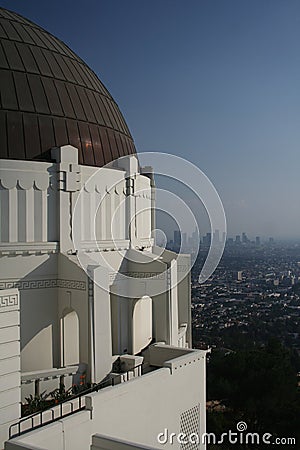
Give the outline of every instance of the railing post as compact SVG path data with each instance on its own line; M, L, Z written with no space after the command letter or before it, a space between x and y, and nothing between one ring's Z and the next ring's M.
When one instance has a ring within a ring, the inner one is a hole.
M38 379L40 378L36 379L34 383L35 383L35 396L39 396L40 394L40 379Z
M64 378L65 378L64 374L60 376L59 384L59 388L62 389L63 389L64 385Z

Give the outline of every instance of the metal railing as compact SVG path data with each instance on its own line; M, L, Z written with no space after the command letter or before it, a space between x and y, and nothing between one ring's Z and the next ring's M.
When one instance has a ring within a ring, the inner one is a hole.
M28 432L59 420L65 417L73 414L86 408L85 401L85 396L90 393L97 392L101 389L128 381L132 378L142 375L142 363L124 372L119 373L112 376L108 374L107 378L99 383L93 385L89 388L81 391L59 403L58 403L24 418L9 426L9 439L16 437ZM132 372L133 376L129 377Z
M40 387L42 382L47 383L48 381L57 380L58 382L58 388L65 384L66 377L71 377L75 375L78 369L78 365L74 366L70 366L63 368L57 368L46 370L30 372L22 373L21 378L21 384L27 386L32 384L33 386L34 396L38 396L41 391Z

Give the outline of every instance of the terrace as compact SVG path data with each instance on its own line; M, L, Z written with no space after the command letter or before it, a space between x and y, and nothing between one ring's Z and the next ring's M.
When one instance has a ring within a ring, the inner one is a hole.
M185 386L189 386L189 395L194 403L193 389L198 391L202 389L198 372L204 370L206 351L194 350L174 347L162 344L153 344L139 357L128 355L124 355L121 360L123 366L126 370L116 373L112 372L100 383L50 408L24 418L10 427L10 440L6 443L5 450L22 449L60 449L65 448L65 439L73 441L75 445L67 448L111 449L137 449L156 448L132 444L136 434L132 432L129 440L127 431L122 435L122 429L119 436L115 436L115 428L111 428L111 421L119 423L117 416L123 417L125 413L137 414L136 420L142 419L141 409L147 408L147 403L152 397L157 395L158 409L160 401L165 406L167 401L162 398L174 396L174 386L180 393ZM69 437L66 428L68 424L79 421L81 430L80 443L77 444L74 430ZM195 388L190 390L189 375L195 380L199 380L199 386L194 382ZM56 442L60 434L60 443ZM115 413L109 413L110 408ZM163 391L159 396L159 389Z

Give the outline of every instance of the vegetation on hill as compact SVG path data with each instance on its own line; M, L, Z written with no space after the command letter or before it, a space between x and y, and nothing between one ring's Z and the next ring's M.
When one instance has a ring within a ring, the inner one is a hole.
M236 424L241 420L247 423L247 432L270 433L274 437L296 437L296 446L289 445L288 448L300 448L300 395L297 383L297 372L299 365L299 357L284 347L276 340L272 338L265 347L256 347L251 345L246 349L237 350L230 352L216 350L212 352L207 370L207 400L220 400L226 409L208 410L208 418L207 431L220 435L230 429L236 432ZM210 449L217 448L225 449L230 448L257 448L245 445L237 446L223 444L218 446L209 446ZM287 446L276 445L276 448L287 448ZM260 444L259 448L264 448Z

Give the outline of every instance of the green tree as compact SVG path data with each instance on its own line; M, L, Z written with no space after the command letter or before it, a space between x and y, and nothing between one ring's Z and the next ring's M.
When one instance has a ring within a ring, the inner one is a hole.
M239 350L225 355L217 351L212 353L211 360L208 365L208 398L222 400L227 407L227 421L231 423L234 416L237 422L242 418L248 425L248 430L263 433L268 432L280 437L297 437L300 446L299 424L300 410L299 394L297 390L297 381L296 372L291 353L273 338L266 347L260 348L251 347L247 350ZM219 430L220 426L224 425L224 419L218 419L216 415L207 423Z

